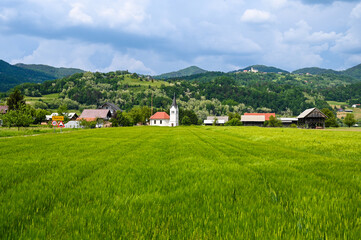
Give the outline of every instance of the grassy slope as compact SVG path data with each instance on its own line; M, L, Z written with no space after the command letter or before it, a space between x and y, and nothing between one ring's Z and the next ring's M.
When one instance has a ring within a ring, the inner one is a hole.
M64 134L49 134L31 137L17 137L0 140L0 238L68 238L79 239L112 238L136 239L165 238L197 239L214 238L298 239L341 238L357 239L361 233L361 162L361 140L359 132L340 132L285 129L214 127L189 127L169 128L133 127L135 128L102 129L78 131Z

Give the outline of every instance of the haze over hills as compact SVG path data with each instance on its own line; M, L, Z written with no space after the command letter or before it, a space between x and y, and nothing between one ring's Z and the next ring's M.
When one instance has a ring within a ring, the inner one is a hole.
M36 71L42 72L55 77L56 78L61 78L72 75L76 73L84 72L83 70L75 68L66 68L62 67L58 68L46 65L38 64L29 64L17 63L19 64L15 64L15 66L19 67Z
M180 77L184 77L208 72L209 71L200 68L196 66L190 66L190 67L177 71L166 73L160 75L154 76L154 78L159 79L163 79Z
M12 65L0 59L0 92L4 92L20 84L25 83L41 83L47 80L52 80L72 75L72 74L80 72L84 72L83 70L70 68L57 68L49 66L43 65L32 65L20 64Z

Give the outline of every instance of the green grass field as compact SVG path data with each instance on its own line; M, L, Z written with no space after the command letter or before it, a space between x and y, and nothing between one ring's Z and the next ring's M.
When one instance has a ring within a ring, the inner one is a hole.
M359 239L361 232L361 132L303 130L297 129L242 127L184 127L170 128L148 127L130 127L74 131L61 134L44 134L36 136L0 138L0 239L154 239Z

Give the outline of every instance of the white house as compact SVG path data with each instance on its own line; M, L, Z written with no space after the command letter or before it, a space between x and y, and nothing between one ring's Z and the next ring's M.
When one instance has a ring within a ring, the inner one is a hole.
M175 96L174 94L173 102L170 109L170 115L169 115L165 112L158 112L151 116L150 119L150 125L153 126L168 126L172 127L179 126L179 109L177 105Z
M170 126L170 116L165 112L158 112L156 113L150 117L150 125L153 126Z

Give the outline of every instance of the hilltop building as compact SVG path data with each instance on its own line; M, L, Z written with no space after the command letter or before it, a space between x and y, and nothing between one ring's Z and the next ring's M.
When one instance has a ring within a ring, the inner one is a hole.
M170 115L169 115L165 112L158 112L151 116L150 119L150 125L153 126L168 126L172 127L179 126L179 109L177 104L176 101L175 95L174 94L173 102L170 109Z

